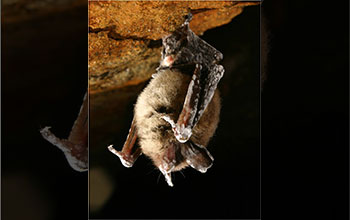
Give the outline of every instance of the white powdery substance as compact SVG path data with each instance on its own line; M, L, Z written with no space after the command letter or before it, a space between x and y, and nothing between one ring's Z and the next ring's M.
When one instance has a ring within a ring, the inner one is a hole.
M187 164L189 164L192 168L197 170L201 172L202 173L206 173L207 171L211 166L210 166L206 168L202 167L204 168L198 168L197 166L197 168L188 160L186 160Z
M167 174L164 174L167 184L171 187L173 187L174 186L171 179L170 173L165 173Z
M184 125L181 125L181 127L177 126L176 124L169 116L165 115L166 116L162 116L161 118L170 124L174 133L175 138L181 143L184 143L188 141L192 134L191 128L190 127L186 127L185 129Z
M87 171L88 169L86 162L80 160L73 156L72 156L70 152L68 153L65 152L65 155L68 162L73 169L77 171L82 172Z
M190 138L192 134L191 128L189 127L184 127L184 125L180 126L182 127L176 127L177 132L175 132L175 136L177 140L181 143L183 143L187 142Z
M167 183L170 187L173 187L174 186L172 182L171 176L171 172L174 168L174 167L172 168L168 171L167 171L162 167L164 166L160 166L158 167L161 172L164 176Z
M172 128L175 128L176 126L175 122L167 115L163 116L161 118L170 124Z
M50 143L54 145L64 152L65 155L68 162L73 169L80 172L86 171L88 170L88 166L86 162L82 161L75 157L71 154L71 150L58 138L49 130L52 127L46 127L40 130L41 135L42 133L43 138L50 142Z
M197 168L193 165L189 159L188 160L187 158L186 163L189 165L193 168L201 172L202 173L206 173L208 169L212 167L213 163L212 163L207 167L200 167L202 168L197 167ZM212 155L210 153L204 146L198 145L196 146L198 146L206 151L207 155L209 156L212 161L214 161L214 159Z
M133 164L125 160L121 154L116 150L113 147L113 145L109 145L108 148L108 150L112 152L114 154L119 157L120 160L123 165L124 166L128 168L132 167L133 165Z

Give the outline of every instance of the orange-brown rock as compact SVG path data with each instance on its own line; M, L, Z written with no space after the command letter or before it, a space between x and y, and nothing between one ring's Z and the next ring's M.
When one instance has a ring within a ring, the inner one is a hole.
M233 18L242 12L244 6L260 4L256 2L212 1L98 1L89 1L89 93L93 94L118 88L126 85L135 84L147 80L155 70L159 63L161 47L161 38L170 33L180 26L184 21L184 16L190 12L194 15L190 27L196 34L201 35L207 30L230 22Z

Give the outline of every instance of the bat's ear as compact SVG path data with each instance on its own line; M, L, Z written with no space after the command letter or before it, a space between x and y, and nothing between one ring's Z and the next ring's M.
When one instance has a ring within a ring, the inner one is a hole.
M185 145L181 145L183 146L181 150L182 155L186 158L186 162L193 168L203 173L204 173L212 166L213 162L213 158L209 152L205 147L198 145L195 144L191 142L187 142L189 143Z

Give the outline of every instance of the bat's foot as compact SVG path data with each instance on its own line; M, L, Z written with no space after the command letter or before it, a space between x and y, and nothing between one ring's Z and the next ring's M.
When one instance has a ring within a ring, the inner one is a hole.
M114 154L118 156L121 162L124 166L128 168L132 167L135 161L140 154L139 152L136 158L135 155L125 153L121 151L118 151L113 148L113 145L109 145L111 146L108 146L109 151L110 151Z

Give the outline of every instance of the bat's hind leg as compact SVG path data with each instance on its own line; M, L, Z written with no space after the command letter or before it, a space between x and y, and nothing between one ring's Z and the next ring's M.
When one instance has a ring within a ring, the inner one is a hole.
M122 149L122 151L118 151L114 149L112 145L108 146L108 148L113 154L117 155L120 159L122 164L126 167L132 167L134 163L137 159L142 153L141 148L137 148L133 153L132 151L134 146L137 138L136 126L135 125L135 120L133 119L129 132L129 133Z

